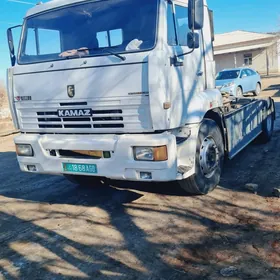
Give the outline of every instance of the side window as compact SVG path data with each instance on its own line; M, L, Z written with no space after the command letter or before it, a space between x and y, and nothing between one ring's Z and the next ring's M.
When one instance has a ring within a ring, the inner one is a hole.
M190 30L189 31L188 24L188 8L182 6L176 5L175 6L176 21L178 36L178 41L179 45L183 46L187 46L187 35Z
M38 29L38 38L40 49L40 54L42 55L47 54L51 54L60 53L61 51L61 44L60 33L58 30Z
M252 53L247 53L249 54L244 54L244 65L252 65L252 59L253 61L252 57Z
M167 26L168 30L167 31L167 35L168 45L174 46L177 45L176 35L175 28L175 23L173 11L173 7L172 4L168 4L167 13Z
M112 47L121 45L123 42L123 34L122 29L113 29L115 30L97 32L97 38L99 46L99 48Z
M252 76L257 74L256 73L256 72L250 69L249 70Z
M35 33L35 29L31 28L30 27L27 31L26 41L25 52L26 55L37 55L36 48L36 42Z
M242 78L247 75L248 76L246 72L244 71L246 70L242 70L240 78L241 77Z
M248 76L252 76L252 74L250 70L249 69L245 69L245 71L247 75Z

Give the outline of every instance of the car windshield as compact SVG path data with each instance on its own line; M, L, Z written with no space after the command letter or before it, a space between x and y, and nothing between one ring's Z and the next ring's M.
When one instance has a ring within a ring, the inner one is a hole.
M239 77L240 71L241 70L228 70L230 71L225 71L219 72L216 78L216 80L220 80L235 79Z
M77 5L69 6L34 16L27 19L24 26L23 39L19 56L19 64L24 64L73 58L84 56L95 56L113 53L122 53L146 50L153 48L155 44L158 0L110 0L106 1L90 2Z

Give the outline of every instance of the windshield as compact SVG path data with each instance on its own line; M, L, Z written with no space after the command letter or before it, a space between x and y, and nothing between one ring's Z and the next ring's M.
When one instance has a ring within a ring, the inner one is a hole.
M112 53L121 53L146 50L153 48L155 44L156 34L157 10L158 0L109 0L107 1L89 2L77 5L65 7L32 17L26 20L23 33L23 40L19 56L19 64L24 64L73 58L84 56L91 56L102 55Z
M216 80L220 80L235 79L239 77L240 71L241 70L232 70L228 71L225 71L219 72L216 78Z

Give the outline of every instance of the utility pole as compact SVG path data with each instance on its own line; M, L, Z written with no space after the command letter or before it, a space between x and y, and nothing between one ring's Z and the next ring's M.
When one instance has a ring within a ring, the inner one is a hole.
M269 71L270 73L269 69L270 71L269 66L269 59L268 52L268 48L266 48L266 62L267 72L267 76L269 76Z

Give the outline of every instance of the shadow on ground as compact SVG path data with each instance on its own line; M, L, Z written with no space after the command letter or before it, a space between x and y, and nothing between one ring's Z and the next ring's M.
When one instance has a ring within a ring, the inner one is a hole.
M4 171L1 176L0 199L0 272L5 279L160 279L224 279L219 272L222 268L233 265L237 268L236 275L240 279L280 279L280 238L279 209L271 201L265 202L261 196L251 194L243 188L244 182L257 182L260 186L260 194L266 197L266 188L277 185L280 177L273 177L277 172L279 164L279 131L268 146L253 144L232 161L227 163L220 187L212 195L201 197L188 197L180 190L168 184L148 184L113 182L100 186L78 187L59 177L20 173L14 153L0 153L0 168ZM256 170L264 170L263 174Z
M275 84L271 85L265 89L264 88L264 92L267 91L278 91L271 97L280 97L280 84Z

